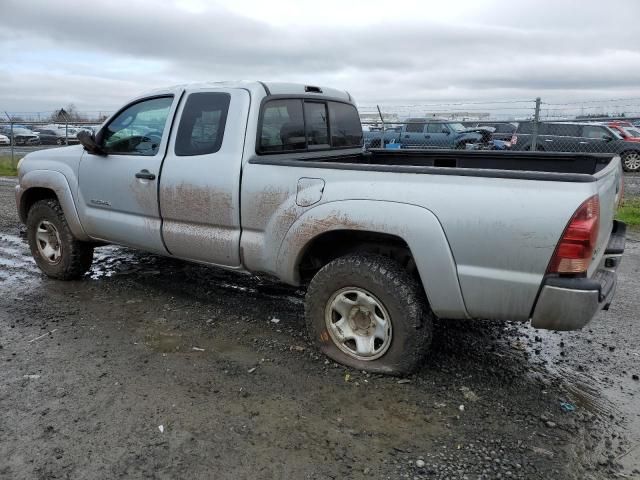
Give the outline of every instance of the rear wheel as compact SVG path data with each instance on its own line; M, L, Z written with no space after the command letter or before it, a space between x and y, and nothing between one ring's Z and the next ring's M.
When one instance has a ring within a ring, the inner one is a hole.
M57 200L51 199L46 199L37 202L30 208L27 220L27 236L31 252L39 268L49 277L64 280L78 279L90 268L93 257L93 245L77 240L73 235L69 227L61 207Z
M412 372L420 365L430 346L433 315L427 304L422 287L400 264L384 256L355 254L336 259L321 269L312 280L306 296L306 319L308 332L311 339L324 354L335 361L360 370L396 375L404 375Z
M65 143L64 139L60 138L59 137L56 141L56 144L59 145L64 145Z
M623 154L621 159L622 161L622 165L624 170L630 172L636 172L640 171L640 152L632 151L634 152L627 152Z

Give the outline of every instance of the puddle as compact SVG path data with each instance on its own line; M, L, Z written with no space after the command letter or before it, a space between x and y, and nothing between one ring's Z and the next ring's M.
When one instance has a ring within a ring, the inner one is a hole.
M0 275L0 282L7 284L13 283L37 276L38 272L37 268L25 241L19 237L11 235L4 234L0 236L0 270L2 270L2 275Z
M173 353L189 351L193 351L193 347L187 344L191 342L186 342L182 335L177 333L161 332L157 332L155 333L146 335L144 343L155 352L164 353Z
M519 330L522 335L526 336L530 341L524 346L533 364L534 370L559 381L562 388L568 396L563 400L574 404L578 407L600 417L607 417L612 414L617 416L618 410L613 403L602 394L602 388L597 378L592 375L580 372L571 367L562 366L565 354L565 345L571 344L575 341L569 337L573 334L566 332L556 332L544 330L536 330L522 326Z

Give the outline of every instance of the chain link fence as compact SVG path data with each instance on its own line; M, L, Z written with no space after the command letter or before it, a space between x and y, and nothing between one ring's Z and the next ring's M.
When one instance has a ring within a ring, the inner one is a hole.
M626 171L640 171L640 98L613 99L558 103L547 103L538 98L526 100L476 101L395 105L361 105L359 109L363 128L364 148L414 149L492 150L620 154ZM108 112L75 114L75 120L61 116L60 112L40 112L17 115L6 113L7 121L0 121L0 159L15 165L24 154L34 150L78 143L77 134L81 129L96 132Z
M538 98L534 100L524 100L493 102L467 102L435 104L409 105L390 107L375 106L361 107L365 148L414 149L493 150L617 154L621 156L623 167L628 171L640 171L640 99L616 99L596 102L546 103Z
M23 120L13 121L8 120L0 123L0 162L11 167L15 167L20 159L26 154L32 151L49 148L78 144L77 134L83 130L95 133L101 124L90 121L61 122L41 121L27 121Z

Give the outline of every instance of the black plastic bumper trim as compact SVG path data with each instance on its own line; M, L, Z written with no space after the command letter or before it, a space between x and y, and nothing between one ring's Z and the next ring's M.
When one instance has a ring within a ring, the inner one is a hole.
M605 255L623 254L625 247L626 233L627 227L625 223L620 221L614 220L613 228L609 242L605 251Z

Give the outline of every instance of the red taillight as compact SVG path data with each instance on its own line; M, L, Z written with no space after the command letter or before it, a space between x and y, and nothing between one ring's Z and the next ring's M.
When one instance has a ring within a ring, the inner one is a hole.
M547 273L570 274L583 274L587 271L595 249L599 230L599 199L597 195L585 201L576 211L565 229L547 269Z
M516 145L517 143L517 135L514 135L512 136L510 141L511 145Z

